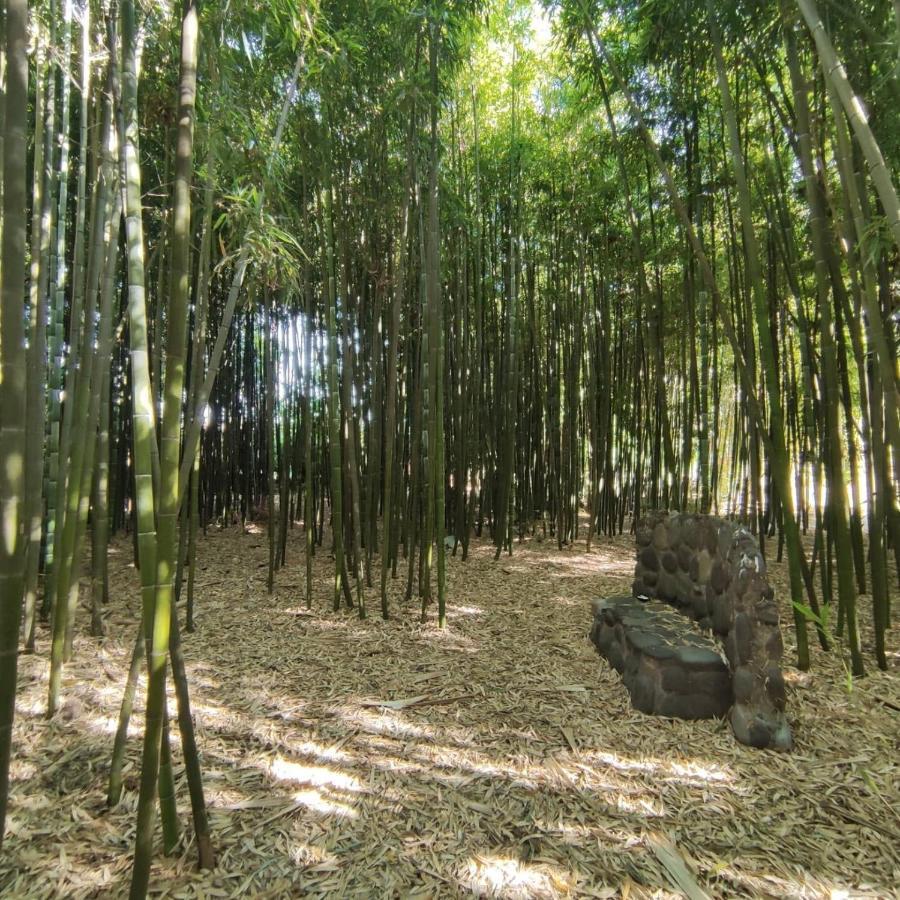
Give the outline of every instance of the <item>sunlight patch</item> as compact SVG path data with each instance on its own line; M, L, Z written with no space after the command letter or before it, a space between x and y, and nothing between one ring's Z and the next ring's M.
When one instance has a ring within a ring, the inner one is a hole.
M700 762L659 760L655 758L638 759L625 757L612 753L600 751L589 754L592 764L602 763L618 771L628 773L663 773L681 780L693 780L725 784L733 782L734 778L729 770L705 761Z
M464 605L448 605L448 611L455 614L470 616L483 615L483 610L480 606Z
M297 806L303 806L312 811L324 815L332 815L344 818L356 818L358 814L352 807L344 803L323 797L319 790L311 789L299 792L293 796Z
M708 763L686 762L672 762L668 766L675 775L711 782L729 783L733 781L733 776L726 770Z
M632 798L624 794L618 794L615 799L615 806L619 811L644 817L659 818L666 816L668 812L663 802L656 797L649 797L645 795Z
M35 765L29 762L18 760L14 757L10 762L9 773L10 782L21 781L27 781L37 776L37 769Z
M578 882L574 875L555 866L545 865L530 865L508 857L476 854L469 861L461 881L470 891L508 898L554 897L572 892Z
M434 727L414 725L403 720L399 713L389 710L372 712L365 708L357 709L340 709L339 714L346 723L366 733L408 739L423 739L432 740L436 737Z
M362 784L353 776L324 767L293 762L278 757L270 764L269 771L276 780L287 781L351 792L358 792L362 790Z
M108 734L115 734L118 728L118 717L111 716L93 716L90 720L90 727L92 731Z

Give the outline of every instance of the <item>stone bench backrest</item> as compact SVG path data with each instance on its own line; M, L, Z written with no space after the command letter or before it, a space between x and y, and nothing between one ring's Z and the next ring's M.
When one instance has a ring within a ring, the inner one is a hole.
M644 518L637 530L637 556L633 595L660 598L695 619L701 627L712 630L721 640L732 675L735 699L732 721L736 731L742 727L756 746L783 746L790 744L790 734L784 719L785 688L781 665L783 650L777 601L766 576L766 566L755 538L746 529L712 516L683 513L674 514L654 513Z

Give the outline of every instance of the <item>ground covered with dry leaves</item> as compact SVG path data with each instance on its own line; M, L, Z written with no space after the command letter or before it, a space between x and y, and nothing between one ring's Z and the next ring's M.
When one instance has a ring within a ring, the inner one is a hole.
M152 873L153 894L168 897L446 897L673 896L697 883L712 896L896 896L900 882L900 657L896 629L891 644L891 670L848 683L838 654L817 655L810 675L788 669L789 712L797 744L791 755L738 746L723 721L685 722L650 718L631 710L625 688L588 642L592 597L630 589L634 545L628 536L558 551L552 542L528 541L496 563L487 544L475 545L469 562L448 558L449 626L419 625L417 609L402 607L402 582L393 583L392 620L381 621L372 591L370 619L330 611L332 562L324 551L315 559L316 593L312 611L305 610L302 532L296 528L274 597L265 592L267 546L264 532L212 531L199 547L198 630L184 641L218 865L212 872L197 872L189 824L177 855L159 859ZM37 655L22 658L7 839L0 860L0 895L15 897L117 897L127 891L136 805L140 720L133 722L125 797L114 811L104 805L111 744L133 636L138 597L129 544L116 546L105 639L80 636L64 681L65 704L53 721L43 718L47 679L47 633L42 633ZM183 823L189 823L186 790L176 741L176 772Z

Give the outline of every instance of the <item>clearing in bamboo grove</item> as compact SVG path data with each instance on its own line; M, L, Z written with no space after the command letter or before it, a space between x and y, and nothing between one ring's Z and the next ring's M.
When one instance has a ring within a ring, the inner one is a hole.
M686 0L273 0L267 4L91 0L3 0L0 26L0 894L16 898L89 897L889 897L900 883L900 652L896 621L900 551L900 127L900 5L888 0Z

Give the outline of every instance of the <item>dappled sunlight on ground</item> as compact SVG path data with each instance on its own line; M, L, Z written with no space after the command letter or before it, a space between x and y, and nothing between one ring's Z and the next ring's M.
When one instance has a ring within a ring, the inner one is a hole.
M451 618L455 615L474 616L479 616L484 615L484 611L481 607L475 606L468 606L448 604L447 610Z
M786 672L797 751L786 756L737 746L724 722L655 720L632 710L624 687L587 641L591 598L630 591L634 545L628 535L557 550L553 540L518 542L495 563L489 543L473 541L468 562L447 556L447 629L438 629L434 603L422 625L418 600L404 605L405 577L390 583L390 621L380 620L377 589L366 592L369 618L361 622L355 610L332 611L332 561L321 550L314 560L313 605L306 609L302 530L291 531L287 567L278 574L274 596L265 595L265 529L215 531L199 545L197 632L182 636L218 866L214 872L196 872L184 771L174 717L172 743L184 840L174 856L154 862L153 882L166 896L547 897L675 896L677 892L647 835L664 832L712 896L888 896L900 879L900 748L897 744L898 673L874 674L847 691L840 659L818 655L813 673ZM126 761L124 797L115 811L103 806L112 740L133 640L139 597L127 539L113 558L107 637L97 641L79 633L73 662L66 668L60 714L45 720L47 631L40 632L37 655L22 658L8 839L0 863L0 893L23 897L120 895L127 887L137 798L144 681L141 677Z
M478 894L487 894L506 898L555 897L561 893L568 894L576 887L577 880L572 874L557 867L545 864L533 865L520 860L487 854L473 857L466 866L460 881L463 886Z

